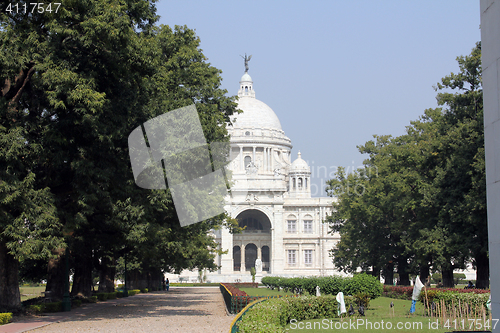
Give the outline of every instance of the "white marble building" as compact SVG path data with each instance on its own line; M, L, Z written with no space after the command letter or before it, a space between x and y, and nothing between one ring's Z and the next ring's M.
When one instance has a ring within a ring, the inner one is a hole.
M322 222L331 210L333 198L324 197L311 197L310 181L311 169L298 151L296 159L292 162L291 141L285 134L278 118L271 108L257 99L250 75L246 71L240 80L238 107L243 113L236 115L233 120L233 126L228 128L231 136L231 163L229 167L232 172L231 196L227 197L226 211L247 228L240 234L231 234L228 229L219 230L214 234L216 239L227 253L216 258L218 264L221 268L217 272L207 273L207 281L218 282L251 281L250 268L255 266L256 259L260 259L262 270L256 274L258 280L267 274L285 276L303 276L340 274L334 267L329 252L340 239L340 235L330 235L328 226ZM198 272L184 272L180 275L167 274L171 281L177 281L181 276L183 281L197 281Z

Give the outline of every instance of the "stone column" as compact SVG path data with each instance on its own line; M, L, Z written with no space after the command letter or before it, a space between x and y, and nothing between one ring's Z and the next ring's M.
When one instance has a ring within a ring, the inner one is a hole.
M253 146L253 156L252 160L255 165L256 163L256 146Z
M263 152L263 171L267 171L267 148L264 147Z
M285 261L285 255L283 243L283 233L284 229L283 224L283 205L274 205L273 209L272 224L272 243L270 248L271 252L271 261L270 274L283 274L284 267Z
M244 171L244 167L243 154L243 148L244 147L240 146L240 171Z
M262 252L260 244L257 248L257 258L262 260Z
M271 148L271 151L270 156L271 154L270 158L271 156L270 166L270 170L273 171L274 169L274 148Z
M220 259L221 267L221 274L231 274L234 269L234 262L232 257L233 249L233 235L230 233L228 228L223 227L221 231L221 246L222 250L228 250L228 253L222 254Z
M296 259L297 265L296 267L301 268L304 266L303 263L303 262L302 243L299 243L298 254Z
M240 272L244 272L246 271L245 256L245 246L243 243L241 246L241 252L240 250L241 256L241 263Z

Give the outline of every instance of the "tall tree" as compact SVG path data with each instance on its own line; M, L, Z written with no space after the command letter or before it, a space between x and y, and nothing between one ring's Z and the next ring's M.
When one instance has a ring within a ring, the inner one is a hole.
M62 285L61 262L62 249L68 246L75 270L72 294L89 295L93 270L98 268L104 271L128 251L136 253L139 262L147 261L146 243L157 260L152 263L159 270L175 267L184 268L205 262L212 245L206 231L221 224L223 215L190 228L177 230L178 223L170 193L140 189L135 186L130 165L127 143L128 134L146 121L172 109L196 103L205 136L209 142L228 140L225 124L235 109L234 98L225 97L226 91L220 88L220 71L209 65L199 48L199 38L187 27L157 27L154 0L95 0L82 2L65 0L57 12L27 14L2 12L0 35L0 80L2 84L1 113L1 129L10 136L2 136L2 156L8 166L3 184L0 230L2 245L1 268L10 267L7 288L13 292L16 268L11 262L24 250L29 258L30 252L14 243L28 234L23 228L17 228L21 222L37 226L32 228L44 247L37 252L49 258L48 289ZM171 238L184 237L181 242L208 245L192 252L196 261L187 261L171 256L161 259L162 253L155 248L161 245L146 241L152 230L161 230ZM19 6L30 5L28 1L18 1ZM62 296L62 289L56 289L55 296ZM62 229L68 235L64 243Z
M482 122L482 104L480 54L479 42L469 56L457 57L461 72L444 77L436 88L438 103L442 108L428 109L422 117L407 127L407 134L399 137L375 136L376 140L359 147L360 152L368 154L364 170L359 170L352 175L337 174L337 179L330 180L328 191L339 199L334 205L334 212L330 220L334 231L340 232L342 239L333 252L337 264L352 271L359 267L363 268L362 262L370 259L377 250L373 244L374 234L379 235L377 244L385 254L392 254L398 270L417 273L424 277L429 276L430 269L442 271L444 286L453 286L453 269L463 268L470 259L477 270L478 287L484 288L488 286L487 238L484 157L484 138ZM366 190L357 198L338 190L340 184L347 184L361 177ZM376 168L378 177L366 177L367 171ZM377 231L370 234L362 232L363 228Z

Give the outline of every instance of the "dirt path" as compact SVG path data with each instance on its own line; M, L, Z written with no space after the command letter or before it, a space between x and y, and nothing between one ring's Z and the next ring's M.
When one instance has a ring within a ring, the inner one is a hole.
M159 293L139 294L128 298L126 302L120 303L80 316L73 316L61 322L52 324L30 331L35 333L48 332L197 332L223 332L227 333L233 317L226 315L223 299L218 288L178 288L172 287L168 293Z

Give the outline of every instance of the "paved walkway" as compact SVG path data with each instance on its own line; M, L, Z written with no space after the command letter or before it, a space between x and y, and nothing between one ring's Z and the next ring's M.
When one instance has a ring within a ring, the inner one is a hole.
M93 304L88 304L68 312L56 313L45 316L35 317L0 326L0 333L24 332L31 331L35 333L50 332L194 332L228 332L233 316L227 316L223 299L218 288L200 287L185 288L181 287L171 287L169 292L150 293Z

